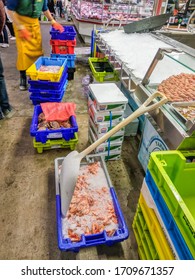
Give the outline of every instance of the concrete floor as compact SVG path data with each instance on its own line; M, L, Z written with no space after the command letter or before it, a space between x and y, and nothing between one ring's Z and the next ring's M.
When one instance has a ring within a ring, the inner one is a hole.
M9 49L1 49L2 60L5 68L5 75L10 101L17 111L15 115L12 119L0 121L0 160L1 164L0 175L0 259L5 260L77 260L87 260L92 259L107 260L115 260L119 259L123 260L138 259L137 247L132 229L132 223L144 174L137 158L139 140L135 137L126 137L123 144L122 159L117 161L107 161L108 170L130 232L129 239L110 247L104 246L92 247L81 249L79 253L65 252L61 252L58 248L57 241L57 237L55 205L55 181L54 162L55 158L66 156L71 151L68 149L54 149L38 154L36 149L33 146L33 140L30 134L30 127L34 108L29 97L29 92L22 92L18 90L19 82L19 74L16 69L16 53L15 42L11 40ZM90 68L82 63L76 62L76 72L73 80L69 82L63 101L70 101L76 103L76 112L79 129L79 141L76 150L81 152L88 144L88 126L87 99L83 92L81 85L82 78L90 72ZM46 55L50 56L50 48L49 41L50 37L48 24L42 24L44 50ZM77 40L77 46L85 46Z

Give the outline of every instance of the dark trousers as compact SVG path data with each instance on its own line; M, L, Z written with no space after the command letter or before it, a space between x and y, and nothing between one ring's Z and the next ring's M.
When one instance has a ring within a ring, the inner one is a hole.
M10 32L11 36L15 37L15 35L12 22L8 21L6 21L6 24Z
M2 64L1 55L0 58L0 111L5 111L6 109L10 109L9 101L6 87L4 76L3 72L4 72L3 66Z
M3 30L1 35L0 33L0 43L4 43L9 44L8 35L6 28L6 25L4 25Z

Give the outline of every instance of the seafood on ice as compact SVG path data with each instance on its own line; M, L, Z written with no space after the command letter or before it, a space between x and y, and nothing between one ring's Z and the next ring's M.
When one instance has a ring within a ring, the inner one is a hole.
M41 65L39 69L40 72L44 72L57 73L59 72L61 67L60 66L50 65L46 66L48 65Z
M112 236L118 228L118 223L109 186L108 185L104 172L101 166L100 162L96 162L86 165L81 165L80 167L79 174L73 195L66 217L62 219L62 230L64 239L70 238L72 242L79 242L81 239L81 235L88 235L100 233L105 230L108 236Z
M159 84L158 89L161 93L165 94L169 101L173 102L184 101L194 101L195 99L195 74L192 74L182 73L178 75L173 75L168 78L169 79L164 80Z
M37 129L38 131L43 130L49 129L52 130L63 128L68 128L72 127L71 122L70 124L70 120L62 121L46 121L44 113L40 113L38 117L38 125Z

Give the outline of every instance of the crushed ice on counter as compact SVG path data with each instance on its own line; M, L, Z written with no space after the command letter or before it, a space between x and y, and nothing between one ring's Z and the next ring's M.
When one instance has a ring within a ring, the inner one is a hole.
M149 33L136 33L128 34L123 31L125 30L115 30L107 33L100 33L99 35L108 46L114 51L115 55L125 63L127 67L131 72L137 79L143 79L155 56L159 48L174 48L159 39L155 38ZM164 56L163 60L159 61L155 69L150 78L150 83L158 83L172 75L176 75L182 73L192 73L192 71L188 69L174 60Z

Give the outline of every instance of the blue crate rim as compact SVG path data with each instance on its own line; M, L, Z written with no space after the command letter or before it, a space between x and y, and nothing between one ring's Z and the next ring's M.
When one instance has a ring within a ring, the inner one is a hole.
M110 190L113 200L114 204L115 202L118 210L118 213L122 222L122 228L119 228L115 233L116 235L109 237L104 230L102 233L101 233L89 235L82 235L81 237L81 241L77 242L72 242L69 238L65 239L63 238L61 228L62 230L61 211L61 203L60 194L56 195L56 214L57 218L58 238L58 246L60 250L65 251L71 251L78 252L81 248L100 245L104 244L110 246L108 245L113 245L114 243L123 241L129 237L129 231L126 224L125 220L123 219L123 215L119 204L116 198L116 194L113 187L111 187ZM89 240L88 241L86 246L86 240L89 239L93 236L93 242L90 243ZM97 240L100 236L104 236L105 241L101 240ZM94 240L94 236L98 238L95 242ZM123 233L119 232L123 231Z

